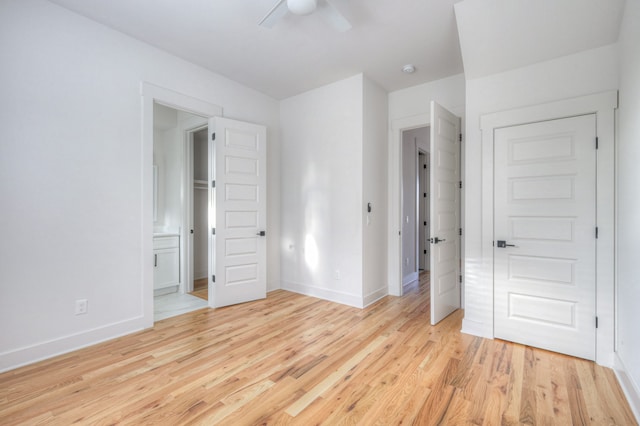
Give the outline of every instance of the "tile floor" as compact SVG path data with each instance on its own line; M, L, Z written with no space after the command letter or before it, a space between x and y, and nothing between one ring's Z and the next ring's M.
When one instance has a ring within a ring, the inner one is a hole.
M154 321L158 321L209 306L206 300L186 294L177 292L159 296L154 297Z

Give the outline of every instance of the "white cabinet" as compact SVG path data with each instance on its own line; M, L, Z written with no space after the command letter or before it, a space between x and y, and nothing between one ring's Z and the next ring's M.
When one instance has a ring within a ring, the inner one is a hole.
M164 289L171 290L175 290L170 288L174 286L176 291L179 283L179 236L175 235L163 235L159 236L154 236L154 290Z

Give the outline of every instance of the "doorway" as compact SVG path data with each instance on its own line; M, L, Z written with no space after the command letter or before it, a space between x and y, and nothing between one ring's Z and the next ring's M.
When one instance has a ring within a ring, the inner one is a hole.
M153 274L154 280L154 320L160 320L208 306L206 299L194 297L191 293L193 285L187 278L191 274L194 257L191 249L192 241L190 212L194 211L192 203L197 203L201 199L193 197L195 192L192 178L185 178L192 168L193 158L185 153L194 152L189 148L200 134L196 131L204 127L204 139L206 143L206 129L207 119L198 115L160 104L154 102L153 113L153 137L154 191L154 209L153 236L154 264ZM207 246L205 242L204 262L206 275ZM208 157L204 155L204 170L206 174ZM207 209L205 190L205 203L201 207ZM207 218L206 210L202 215Z
M404 154L405 148L403 140L407 132L422 127L427 127L429 131L429 151L430 201L429 205L430 215L429 225L430 259L429 270L431 290L430 294L431 322L434 325L462 306L462 267L461 242L462 230L460 226L462 213L460 207L462 186L461 171L461 155L462 135L460 130L461 122L459 117L432 101L430 118L421 116L392 121L392 144L391 157L398 156L397 167L392 157L390 164L390 201L389 278L389 294L401 296L403 292L403 284L407 282L407 266L411 267L411 259L407 260L408 246L406 240L415 238L416 232L407 229L412 222L406 213L410 210L404 206L408 199L404 194L404 189L415 184L416 179L404 179L403 170L415 166L417 159L411 167ZM394 204L394 176L398 172L398 204ZM417 252L418 242L414 241L413 246Z
M402 214L403 220L402 237L402 284L405 289L418 279L420 272L428 270L429 260L428 262L429 251L427 238L428 234L429 213L427 209L429 205L428 169L425 168L429 149L430 127L425 126L403 131L402 136Z
M430 250L429 237L430 233L429 229L430 215L430 187L429 164L430 160L428 152L421 149L418 149L418 233L418 267L420 271L428 272L430 269Z
M482 224L480 261L471 269L469 286L476 297L473 310L467 309L462 329L473 334L495 337L494 299L495 283L494 258L498 253L494 245L498 237L507 244L512 243L494 230L495 197L493 184L495 171L494 134L500 129L528 124L581 116L595 116L595 137L590 146L597 150L596 175L596 201L597 223L590 225L593 238L598 228L595 261L596 278L595 295L595 316L588 323L595 332L595 360L598 364L613 366L614 352L615 314L615 243L614 239L615 221L615 109L619 103L616 90L484 115L480 117L480 126L482 133L482 156L481 160L482 182L490 183L482 185L481 204ZM506 251L511 248L499 248Z
M190 247L188 263L189 270L186 275L189 285L188 290L189 294L208 301L208 240L207 236L208 224L208 200L207 189L209 152L208 151L208 127L206 126L190 132L188 139L191 145L187 150L189 161L188 174L192 177L192 181L188 183L187 191L191 191L190 205L186 207L190 213Z

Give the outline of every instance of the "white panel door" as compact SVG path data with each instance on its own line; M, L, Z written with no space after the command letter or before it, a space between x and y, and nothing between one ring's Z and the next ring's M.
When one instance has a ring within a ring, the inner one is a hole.
M503 128L495 130L494 149L495 178L494 187L494 337L593 360L595 356L596 166L596 125L595 114Z
M460 216L460 193L459 189L460 175L460 145L459 141L460 129L460 119L436 103L431 101L430 154L431 186L430 205L430 229L431 253L430 257L431 307L431 323L434 325L456 310L460 308L460 247L459 238Z
M209 299L211 307L219 307L266 298L266 127L219 117L215 117L209 121L210 159L210 177L209 181L211 205L209 223L212 230L210 234L210 272Z

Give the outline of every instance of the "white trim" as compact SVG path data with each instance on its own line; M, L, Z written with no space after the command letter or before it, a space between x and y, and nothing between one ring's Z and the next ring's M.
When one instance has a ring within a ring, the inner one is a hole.
M591 95L484 115L480 117L480 128L482 132L482 248L481 281L487 282L487 309L491 314L487 324L476 323L477 327L465 325L462 329L478 331L477 335L493 337L493 171L493 137L495 129L504 127L588 114L596 114L596 135L599 140L597 180L597 225L599 229L599 237L597 243L597 264L596 313L599 319L599 327L596 331L596 363L610 367L613 365L614 345L614 228L615 201L614 192L615 179L614 114L618 99L617 90Z
M412 272L409 274L403 277L402 283L403 289L403 293L408 286L419 279L419 272L415 271L417 272Z
M81 349L122 336L137 332L145 328L144 317L137 317L131 319L115 323L69 335L59 338L38 343L33 345L12 350L0 354L0 373L18 368L27 365Z
M465 318L463 318L462 323L461 332L467 334L478 336L490 339L493 339L493 333L486 333L486 329L482 323Z
M318 287L311 285L295 283L287 281L282 281L282 290L285 290L304 295L319 298L325 300L342 304L362 309L365 307L363 298L359 296L346 293L330 289Z
M402 166L402 132L411 129L430 126L430 114L422 114L413 116L392 120L389 130L388 169L388 234L387 238L388 244L387 248L388 276L388 295L401 296L403 291L402 284L402 272L400 266L402 262L401 237L400 233L402 229Z
M363 300L363 307L366 307L380 300L388 295L388 292L386 287L384 287L377 290L366 295L365 296Z
M153 203L152 199L153 187L153 106L155 102L180 110L205 117L222 116L222 107L207 102L187 95L146 82L140 82L140 92L142 100L142 112L141 173L142 191L141 241L142 259L153 259ZM143 310L142 328L148 328L154 325L153 305L153 269L151 261L142 265L142 297Z
M625 365L618 355L617 353L614 357L614 363L613 368L619 383L624 393L637 422L640 423L640 389L636 383L634 383L632 376L628 373Z

